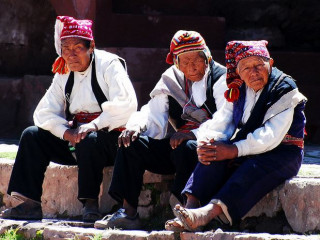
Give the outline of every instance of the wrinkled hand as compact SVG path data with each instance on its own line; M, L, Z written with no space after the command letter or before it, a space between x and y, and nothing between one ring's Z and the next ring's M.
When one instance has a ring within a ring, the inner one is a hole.
M192 132L186 133L181 132L177 132L173 134L170 139L170 144L172 148L173 149L177 148L183 141L187 140L196 139L194 134Z
M238 150L236 146L232 144L226 144L221 142L217 142L212 139L210 142L200 142L198 145L197 150L198 158L199 162L205 165L210 165L211 160L212 161L221 161L223 160L236 158L238 155Z
M66 130L63 136L64 139L68 141L75 147L75 145L85 138L89 132L97 131L98 130L95 124L93 123L86 123L88 124L84 124L79 127L75 129L70 129Z
M91 132L98 131L98 129L96 125L92 122L86 124L84 124L79 127L78 134L82 135L81 136L81 140L85 138L88 133Z
M78 134L78 128L76 129L68 129L64 132L63 139L70 142L72 145L72 146L76 147L74 146L81 141L81 135Z
M123 144L124 147L126 147L130 146L131 140L132 142L135 141L137 139L140 133L140 131L133 130L129 130L127 129L122 131L118 138L118 145L120 148Z

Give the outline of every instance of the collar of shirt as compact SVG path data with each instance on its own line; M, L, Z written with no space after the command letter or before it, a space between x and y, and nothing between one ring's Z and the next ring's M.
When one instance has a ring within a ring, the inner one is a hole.
M207 83L207 79L209 72L210 69L209 64L208 66L203 77L200 81L194 82L193 81L192 88L192 95L194 102L195 103L197 107L201 107L206 100L206 93Z
M85 71L80 72L76 72L74 73L79 76L76 77L80 80L81 83L85 78L87 78L89 74L91 74L92 63L94 58L94 54L93 53L91 60L91 61L88 67ZM90 78L91 80L91 75Z
M244 108L244 113L242 118L242 122L243 124L246 123L249 118L254 107L260 96L263 89L261 89L257 92L256 92L251 88L247 86L246 87L246 96Z

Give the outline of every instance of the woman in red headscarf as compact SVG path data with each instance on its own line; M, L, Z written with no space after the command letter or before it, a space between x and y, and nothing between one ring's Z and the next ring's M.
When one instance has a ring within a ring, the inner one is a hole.
M306 99L299 91L294 80L273 66L273 61L266 47L268 41L232 41L227 44L226 51L227 83L229 88L225 93L228 104L217 112L212 119L200 126L196 134L198 142L197 154L199 162L184 188L183 193L186 198L186 206L177 205L173 210L178 218L167 222L166 229L197 231L214 219L218 219L225 223L233 224L238 221L265 195L288 179L296 175L301 165L303 154L303 142L305 122L304 110Z

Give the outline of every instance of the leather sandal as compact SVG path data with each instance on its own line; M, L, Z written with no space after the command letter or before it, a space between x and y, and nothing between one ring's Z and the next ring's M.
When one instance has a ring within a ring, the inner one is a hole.
M124 212L126 211L122 208L121 207L118 211L111 215L106 216L101 220L95 222L94 227L98 229L105 229L109 228L114 229L112 228L121 229L132 230L136 230L141 228L141 224L138 212L134 217L130 217Z
M42 217L42 213L41 204L39 203L33 202L31 205L30 202L24 202L15 207L11 208L9 208L1 212L0 217L1 218L5 219L22 220L41 220L43 216Z

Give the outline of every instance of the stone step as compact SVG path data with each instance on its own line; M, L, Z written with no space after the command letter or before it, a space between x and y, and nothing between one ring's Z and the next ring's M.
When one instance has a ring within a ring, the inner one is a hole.
M296 240L320 240L320 235L312 234L307 235L291 234L287 234L249 233L233 231L224 231L219 228L215 230L203 232L197 232L193 233L189 232L175 233L171 231L142 231L140 230L128 231L117 229L98 230L92 227L92 224L83 224L82 222L60 221L54 221L46 219L36 222L5 220L0 220L0 235L11 228L15 229L19 228L18 233L23 235L25 239L31 239L36 237L37 233L42 232L43 239L48 240L68 240L72 239L83 240L90 240L96 237L100 237L99 239L104 240L108 239L127 240L129 239L134 240L206 240L210 239L219 240Z
M246 218L265 216L271 218L275 217L279 212L283 211L290 226L294 232L303 233L320 231L320 177L319 179L320 166L313 164L303 164L298 176L287 181L262 199L258 204L251 209ZM45 174L45 179L43 185L42 207L45 218L75 218L81 215L82 211L82 206L77 199L77 168L74 166L64 166L56 164L50 164ZM168 176L155 174L146 171L144 178L144 185L140 195L138 208L141 218L146 219L152 217L156 213L156 209L168 209L170 192L169 188L173 175ZM18 201L6 194L6 192L14 161L6 159L0 159L0 197L0 206L3 205L2 208L15 206ZM107 193L112 173L112 167L104 168L104 176L99 198L100 204L100 210L103 214L109 212L115 207L116 203ZM306 175L310 177L303 177Z

